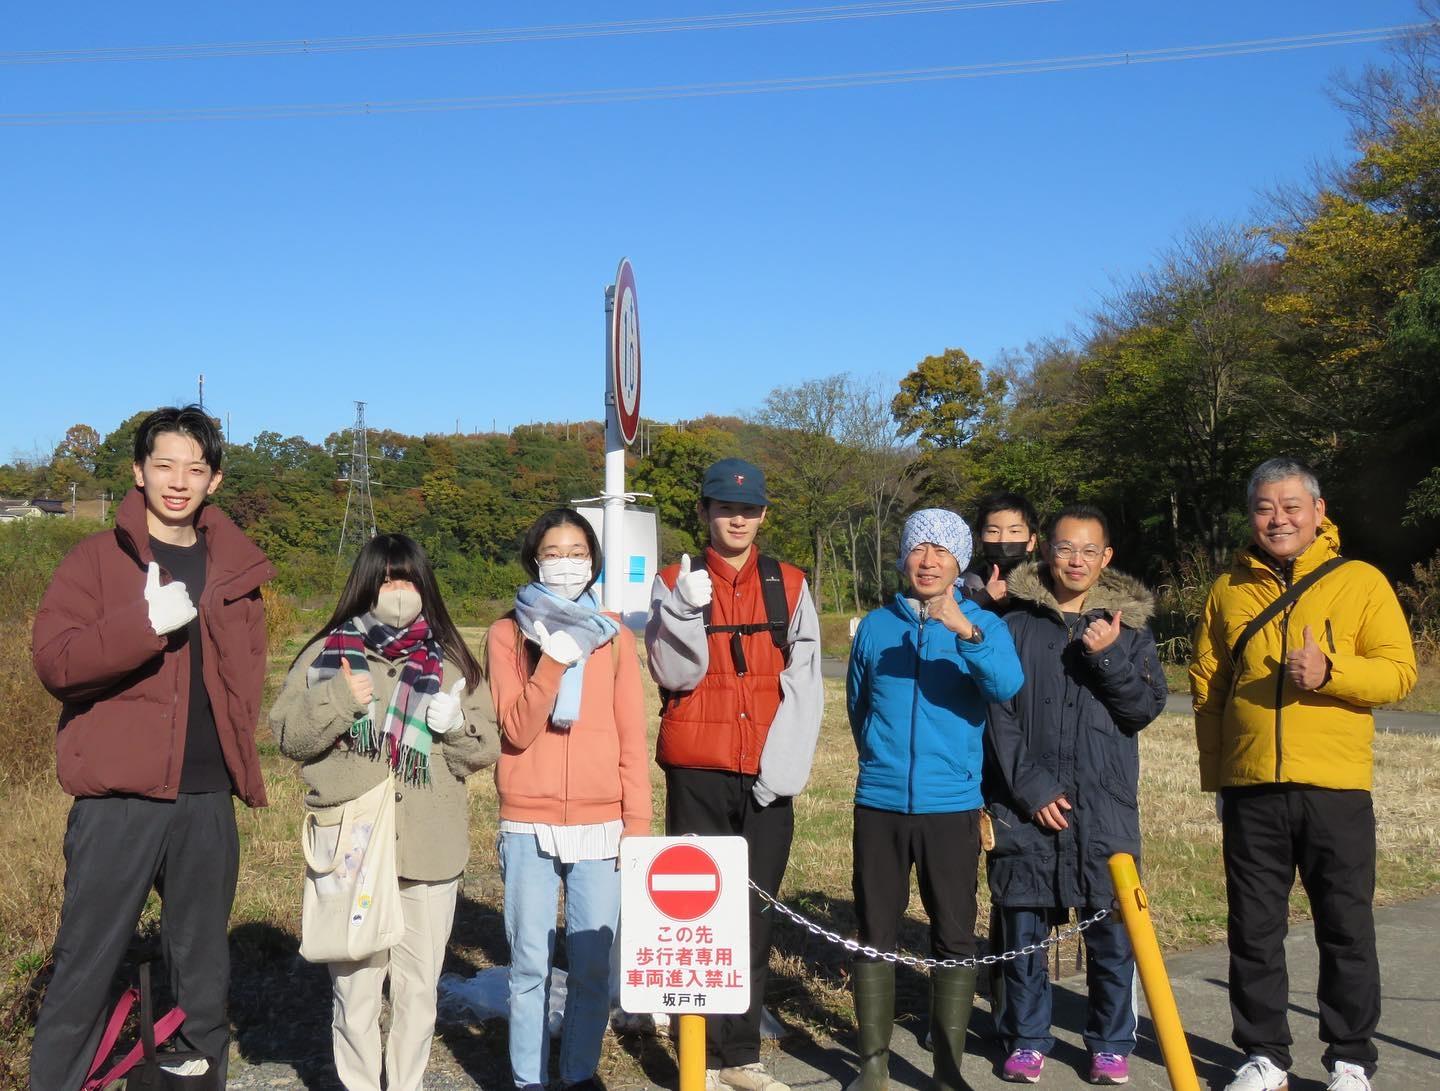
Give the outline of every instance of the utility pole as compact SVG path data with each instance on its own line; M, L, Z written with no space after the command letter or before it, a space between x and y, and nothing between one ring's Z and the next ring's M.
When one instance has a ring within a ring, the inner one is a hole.
M198 404L200 409L204 410L204 376L201 372L199 376L198 397Z
M352 444L348 476L349 488L337 558L343 558L348 542L354 540L357 550L377 534L375 522L368 451L368 435L365 422L365 401L355 401L356 418L352 431Z
M73 481L69 483L69 487L71 494L71 507L70 516L72 520L76 517L76 499L77 483Z

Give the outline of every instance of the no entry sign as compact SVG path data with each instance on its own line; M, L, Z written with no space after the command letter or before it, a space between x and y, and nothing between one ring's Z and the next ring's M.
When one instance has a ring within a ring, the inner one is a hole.
M721 878L719 867L708 853L690 844L681 843L664 849L654 857L647 875L647 889L651 901L661 914L678 921L692 921L706 914L715 906L721 892Z
M738 837L669 838L626 837L621 844L620 1004L630 1013L740 1013L748 1008L750 991L748 864L746 842Z

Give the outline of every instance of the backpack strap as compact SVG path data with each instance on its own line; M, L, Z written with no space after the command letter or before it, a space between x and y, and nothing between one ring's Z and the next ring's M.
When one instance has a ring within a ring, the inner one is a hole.
M165 1042L177 1032L185 1020L185 1012L177 1006L158 1020L154 1020L151 999L149 961L139 965L140 987L128 990L117 1006L108 1026L82 1091L97 1091L122 1077L144 1059L151 1064L155 1062L157 1045ZM110 1052L137 997L141 1003L140 1038L128 1053L103 1076L95 1076L95 1072Z
M1304 592L1327 574L1346 563L1346 558L1336 556L1327 560L1300 580L1292 584L1284 593L1271 603L1246 625L1232 649L1230 658L1233 670L1238 671L1242 655L1251 638L1283 611L1289 610Z
M790 613L783 573L778 560L762 554L757 556L757 574L760 581L766 616L765 622L734 625L705 624L705 634L727 633L731 635L730 648L737 671L743 674L748 668L743 649L742 636L768 632L777 648L781 650L788 666L790 652L788 636ZM708 606L704 616L709 617Z

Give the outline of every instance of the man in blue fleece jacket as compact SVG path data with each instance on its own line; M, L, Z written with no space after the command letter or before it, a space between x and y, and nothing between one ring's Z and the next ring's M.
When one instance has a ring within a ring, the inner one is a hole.
M955 592L971 556L971 534L961 516L941 508L915 512L905 523L898 565L910 588L864 618L853 642L847 680L847 708L859 755L854 821L853 888L861 943L886 951L896 948L899 922L908 904L910 869L917 869L922 902L931 921L931 954L944 960L974 957L983 739L988 703L1008 700L1022 688L1023 674L1008 627L997 617ZM887 1083L889 1045L894 1016L894 963L860 958L852 967L859 1038L860 1071L851 1091L883 1091ZM965 1088L959 1069L977 976L973 967L936 967L931 974L931 1022L935 1086L943 1091Z

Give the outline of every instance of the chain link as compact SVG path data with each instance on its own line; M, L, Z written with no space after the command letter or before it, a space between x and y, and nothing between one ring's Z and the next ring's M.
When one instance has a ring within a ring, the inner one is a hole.
M748 885L759 897L789 919L811 933L854 953L892 963L898 963L918 969L992 966L1036 953L1083 932L1112 913L1112 909L1102 908L1090 917L1057 932L1038 943L1027 945L1019 949L965 959L941 959L927 958L896 952L883 952L854 940L848 939L809 920L770 895L751 880Z

